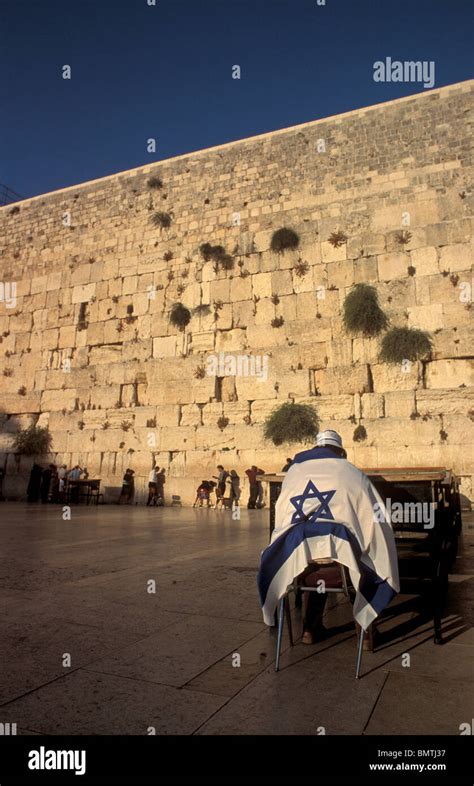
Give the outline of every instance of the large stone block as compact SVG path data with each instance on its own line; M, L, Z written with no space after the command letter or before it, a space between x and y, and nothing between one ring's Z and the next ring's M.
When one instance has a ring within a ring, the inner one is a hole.
M385 416L391 418L404 418L408 419L415 411L415 391L411 390L398 390L396 391L389 391L384 394L385 404ZM423 391L417 391L416 394L417 398Z
M337 394L348 394L368 392L370 384L367 365L355 365L349 368L341 367L314 371L314 382L316 392L321 395L332 393Z
M451 272L469 270L472 268L473 256L472 246L467 243L460 243L449 246L442 247L439 251L440 256L439 267L441 271L446 270Z
M426 386L428 389L437 388L451 388L470 387L474 385L474 361L470 359L444 359L426 363Z
M408 254L403 252L398 252L396 253L382 254L378 256L378 276L381 281L389 281L394 279L405 278L408 274L408 268L410 264L410 258Z
M374 392L381 393L397 390L413 390L422 387L422 367L420 362L414 362L403 365L378 364L370 365L373 382L373 388Z
M432 246L427 246L421 248L415 249L410 252L411 260L411 264L416 270L417 277L439 273L438 258L438 254L436 248Z
M443 309L442 304L429 304L431 305L416 306L408 308L408 326L412 328L418 328L427 331L433 331L440 329L444 326Z
M416 408L418 413L422 416L432 416L444 414L454 414L468 416L473 409L472 394L472 390L467 388L463 389L441 389L435 390L418 390L416 394Z
M77 304L87 302L89 302L95 294L96 288L96 283L89 284L85 284L80 286L74 286L72 294L72 303Z
M365 393L361 395L361 417L365 419L374 419L384 417L385 413L384 406L384 397L382 394L374 393Z

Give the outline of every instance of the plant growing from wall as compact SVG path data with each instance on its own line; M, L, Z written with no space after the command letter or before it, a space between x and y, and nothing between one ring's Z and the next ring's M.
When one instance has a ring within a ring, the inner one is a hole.
M148 188L152 189L156 189L158 190L162 188L163 187L163 183L160 177L156 176L152 176L147 180L147 184Z
M396 327L387 332L384 336L382 340L380 356L380 361L392 364L399 364L406 360L415 361L427 357L430 353L432 349L432 342L430 336L427 332L417 329L405 327Z
M16 435L13 446L14 450L18 453L24 455L40 455L50 452L52 444L52 435L47 427L40 427L33 425L27 429L20 432Z
M347 241L348 237L343 231L339 230L336 232L332 232L327 241L335 248L342 246Z
M302 278L308 273L309 269L309 264L300 258L299 257L298 261L294 267L294 270L297 277Z
M186 288L186 287L183 283L179 283L177 287L177 295L180 297L184 292Z
M319 429L319 419L316 411L312 406L308 405L299 404L292 402L285 402L271 413L264 423L264 437L272 441L274 445L280 445L286 442L304 442L315 439Z
M165 212L157 211L152 214L151 219L150 218L152 224L160 228L169 228L172 220L170 214Z
M194 373L194 377L198 379L203 379L206 375L206 370L204 365L199 365L196 369Z
M85 422L83 420L79 420L77 424L78 429L82 431L83 430L85 426Z
M129 431L133 424L128 421L122 421L121 425L121 429L126 432Z
M184 330L189 323L191 319L191 313L189 309L185 307L182 303L175 303L171 309L169 318L172 325L179 328L180 330Z
M272 303L276 306L280 303L280 298L277 296L279 295L273 294L271 298Z
M208 243L205 243L200 245L200 253L204 261L214 261L214 271L217 273L220 269L225 270L229 270L233 269L235 263L233 257L227 253L224 247L220 245L212 245Z
M25 386L21 386L17 391L18 395L22 396L26 396L27 390Z
M349 332L356 333L360 333L367 337L376 336L387 327L389 321L379 305L377 291L373 286L361 283L355 285L345 298L343 306L343 320L345 329Z
M199 305L195 307L194 312L195 315L202 316L206 316L210 314L211 312L211 308L209 304L199 304Z
M217 421L217 425L222 432L228 425L229 423L229 418L228 418L224 416L220 416Z
M168 251L165 252L163 257L164 259L164 261L169 261L173 259L173 252L168 250Z
M282 316L278 316L271 320L271 326L274 328L280 328L284 323L284 319Z
M409 267L408 265L407 271L408 275L412 277L413 276L416 274L416 269L414 266L410 265Z
M299 245L300 240L298 235L294 230L284 227L275 231L272 236L270 247L272 251L281 254L288 250L296 249Z
M412 237L412 233L406 230L404 230L396 233L395 238L396 242L400 245L407 245L410 241Z
M365 441L367 438L367 432L364 426L362 425L358 425L354 431L353 436L353 440L354 442L358 442Z
M13 370L10 368L5 368L3 372L3 375L6 377L12 377L13 375Z

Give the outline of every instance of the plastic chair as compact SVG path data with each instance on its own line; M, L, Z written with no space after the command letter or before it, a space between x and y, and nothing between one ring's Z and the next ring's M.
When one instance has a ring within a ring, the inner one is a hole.
M299 581L305 574L301 574L300 576L296 577L280 600L278 608L278 629L277 638L275 672L279 671L281 651L281 646L283 634L284 618L286 617L289 635L290 645L294 645L292 629L291 614L289 599L290 592L296 593L313 592L318 592L318 588L300 584ZM347 581L345 567L339 563L329 559L330 560L316 560L309 564L324 567L338 567L340 571L341 587L325 587L325 593L343 593L350 601L350 596ZM359 627L356 666L356 679L359 679L365 633L363 629Z

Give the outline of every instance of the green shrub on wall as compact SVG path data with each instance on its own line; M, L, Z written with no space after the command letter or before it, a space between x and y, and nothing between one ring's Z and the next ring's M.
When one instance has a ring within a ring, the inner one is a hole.
M175 327L179 327L182 331L191 320L191 312L181 303L176 303L171 307L170 317L170 321Z
M272 441L274 445L280 445L286 442L303 442L315 439L319 429L319 419L315 409L309 405L298 404L291 402L285 402L271 413L264 423L264 437Z
M388 320L385 314L380 307L376 289L372 286L362 283L355 285L345 298L343 309L343 320L345 328L348 332L355 333L360 333L367 337L372 337L377 335L388 326Z
M299 236L294 230L284 227L274 232L271 241L271 250L277 253L285 253L283 251L297 248L299 244Z
M380 361L392 364L397 364L401 363L405 360L415 361L428 356L432 349L432 342L428 333L418 329L403 327L393 328L387 332L382 341L380 356Z
M39 427L32 425L27 429L18 433L15 438L13 446L16 452L23 455L37 455L49 453L52 445L52 437L48 427Z

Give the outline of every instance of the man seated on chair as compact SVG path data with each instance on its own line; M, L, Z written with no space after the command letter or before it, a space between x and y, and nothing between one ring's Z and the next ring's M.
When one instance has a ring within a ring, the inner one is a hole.
M318 433L315 447L297 454L285 475L275 509L275 525L270 544L262 554L258 582L265 624L273 625L276 606L296 578L301 585L323 589L346 587L341 565L348 569L355 592L353 611L355 621L366 631L399 590L398 567L394 535L389 517L381 498L367 476L348 461L340 435L331 429ZM306 602L303 643L312 644L325 633L322 621L327 595L325 591L302 592Z

